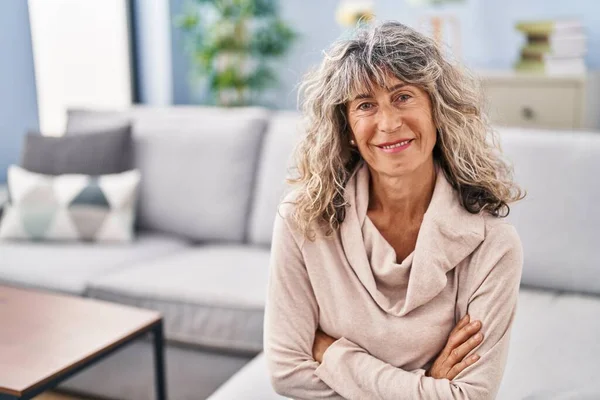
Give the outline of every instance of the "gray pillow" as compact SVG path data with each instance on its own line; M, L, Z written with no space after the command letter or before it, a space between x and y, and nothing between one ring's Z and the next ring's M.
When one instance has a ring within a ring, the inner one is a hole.
M133 165L132 154L132 138L131 125L124 125L108 130L91 133L84 135L78 135L57 137L43 136L38 133L28 133L24 141L20 165L25 169L32 172L49 175L75 174L102 175L120 173L132 169Z

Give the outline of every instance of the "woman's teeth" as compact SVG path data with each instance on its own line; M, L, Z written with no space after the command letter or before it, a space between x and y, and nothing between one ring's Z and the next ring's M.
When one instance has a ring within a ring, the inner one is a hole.
M386 146L382 146L382 148L387 149L391 149L403 146L410 142L412 139L411 140L407 140L402 142L397 143L397 144Z

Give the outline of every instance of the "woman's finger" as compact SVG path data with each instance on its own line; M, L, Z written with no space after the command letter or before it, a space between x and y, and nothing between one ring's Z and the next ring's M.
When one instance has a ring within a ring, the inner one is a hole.
M464 370L464 369L473 364L478 360L479 360L479 355L471 355L450 369L446 376L447 376L447 379L451 380L455 378L458 374Z
M473 321L466 325L455 333L450 335L448 341L449 351L451 351L455 348L459 346L475 334L481 329L481 321Z
M481 343L483 339L483 333L479 332L472 336L462 344L452 350L447 360L448 365L452 366L457 364L461 362L465 357L469 353Z
M450 333L450 335L451 335L457 332L461 329L467 324L469 323L470 319L470 318L469 314L466 314L462 319L458 321L457 325L454 327Z

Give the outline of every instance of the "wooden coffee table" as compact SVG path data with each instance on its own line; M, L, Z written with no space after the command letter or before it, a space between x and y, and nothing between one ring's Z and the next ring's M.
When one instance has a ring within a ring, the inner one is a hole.
M90 299L56 294L27 289L21 289L0 285L0 400L29 399L47 390L55 387L61 382L119 349L148 333L153 333L156 395L157 400L166 400L166 392L162 318L159 313Z

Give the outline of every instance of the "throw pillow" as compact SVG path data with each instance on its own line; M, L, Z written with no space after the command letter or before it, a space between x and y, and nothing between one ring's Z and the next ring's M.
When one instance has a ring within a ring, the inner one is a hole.
M29 171L49 175L76 174L99 175L120 173L133 168L132 151L132 138L131 125L127 125L108 130L82 135L56 137L44 136L38 133L28 133L24 140L20 163L23 168Z
M134 237L134 220L136 200L141 173L137 170L132 170L118 174L95 176L79 174L70 174L55 176L34 173L13 165L8 168L8 181L9 201L5 206L4 214L0 224L0 239L64 240L111 241L131 241Z

